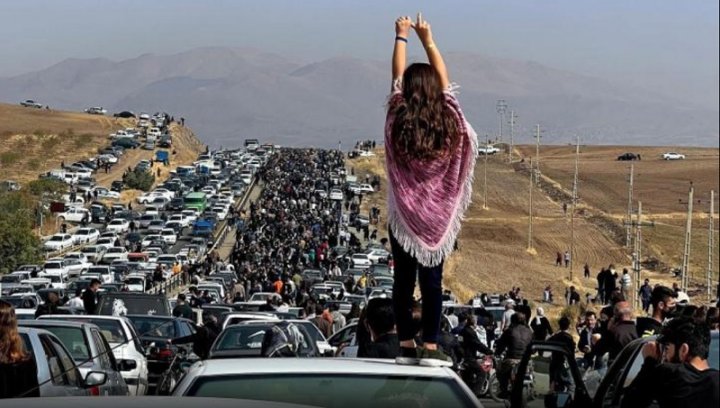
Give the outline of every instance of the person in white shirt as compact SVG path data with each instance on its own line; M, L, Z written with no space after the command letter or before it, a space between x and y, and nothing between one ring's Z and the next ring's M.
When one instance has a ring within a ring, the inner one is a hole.
M82 289L78 288L77 288L75 292L75 297L74 297L67 302L66 306L67 306L74 309L83 309L84 307L83 301L81 296L82 294Z

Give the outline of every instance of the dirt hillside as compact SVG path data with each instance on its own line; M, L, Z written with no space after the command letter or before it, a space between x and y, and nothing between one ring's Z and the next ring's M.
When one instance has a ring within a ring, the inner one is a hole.
M527 298L540 302L543 288L549 284L560 304L566 287L574 284L583 295L595 292L595 276L601 267L614 263L619 270L632 265L629 253L618 240L618 230L622 236L622 221L627 201L626 164L615 162L616 152L635 151L630 148L584 147L580 167L580 202L575 223L576 251L573 279L569 279L569 269L555 266L556 253L569 250L571 245L571 217L563 212L562 191L570 191L574 168L573 147L556 147L543 150L541 166L545 188L533 188L534 202L533 251L528 251L528 216L530 183L527 162L510 165L504 155L490 157L487 163L487 209L483 209L485 160L481 156L476 165L473 199L461 232L458 250L447 260L444 283L464 300L479 292L504 292L519 285ZM647 220L657 218L656 227L643 229L644 252L669 265L678 263L676 254L682 255L685 216L682 207L671 202L686 193L689 178L694 180L697 192L718 188L718 149L688 149L686 162L667 162L655 159L663 148L641 148L643 159L636 178L636 197L641 197L649 212ZM377 204L384 212L386 208L385 174L383 167L384 154L382 148L377 148L375 157L351 159L348 164L361 179L366 172L380 175L383 180L382 190L363 202L364 209ZM698 210L693 238L692 269L696 284L703 278L707 257L707 218ZM642 279L669 284L674 281L668 272L644 269ZM587 262L591 269L591 279L582 278L582 267ZM531 147L520 146L519 152L529 154ZM379 225L380 237L385 236L385 224ZM714 275L717 280L717 260Z

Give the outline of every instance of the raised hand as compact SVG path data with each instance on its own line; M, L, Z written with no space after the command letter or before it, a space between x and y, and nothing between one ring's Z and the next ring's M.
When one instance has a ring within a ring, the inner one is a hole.
M422 14L418 11L416 22L412 25L421 42L425 45L433 43L432 37L431 26L427 21L423 19Z
M413 23L409 16L402 16L395 20L395 25L396 35L405 38L407 38Z

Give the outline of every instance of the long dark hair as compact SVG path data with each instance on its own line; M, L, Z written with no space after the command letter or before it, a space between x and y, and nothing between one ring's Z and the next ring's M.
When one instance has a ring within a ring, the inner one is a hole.
M402 101L394 107L395 118L392 129L392 142L397 153L403 158L425 160L433 159L446 155L456 147L459 141L457 115L447 106L437 73L428 63L414 63L405 70L403 77Z

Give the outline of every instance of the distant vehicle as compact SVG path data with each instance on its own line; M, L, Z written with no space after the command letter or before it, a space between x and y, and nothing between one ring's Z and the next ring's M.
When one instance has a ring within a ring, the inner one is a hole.
M57 218L60 223L67 222L65 221L79 223L84 219L88 221L90 220L90 214L88 210L84 208L80 207L70 207L67 211L57 214Z
M86 109L85 108L85 112L89 114L101 115L105 115L107 112L107 110L102 107L91 107Z
M338 189L332 189L330 192L330 194L329 198L332 200L337 200L342 201L344 198L342 191Z
M33 100L28 99L20 103L23 107L32 107L37 108L39 109L43 107L43 104L37 102Z
M0 191L16 191L20 190L20 186L16 181L10 180L7 180L0 182Z
M681 154L674 152L663 153L662 158L665 160L683 160L687 157L683 154Z
M628 152L618 156L617 160L620 161L630 161L641 160L641 156L638 154L630 153Z
M117 118L136 118L136 116L133 112L129 111L120 111L122 112L115 113L113 116Z
M140 143L132 138L127 137L123 137L112 141L112 146L119 146L125 148L129 148L133 149L137 148L140 144Z
M482 146L478 148L478 153L482 155L493 155L500 152L500 149L495 147L491 145L486 145L488 146Z

